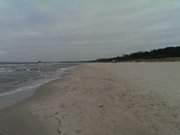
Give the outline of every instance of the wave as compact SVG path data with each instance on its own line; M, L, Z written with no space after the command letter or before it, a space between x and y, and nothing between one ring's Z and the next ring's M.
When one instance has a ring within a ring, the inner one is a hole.
M73 67L61 68L60 70L56 71L54 75L50 77L49 78L36 80L36 81L30 84L16 89L6 92L4 92L0 93L0 97L8 96L11 95L16 94L20 92L31 91L29 90L34 90L38 87L42 86L42 85L54 80L61 79L65 73L70 72L70 70L71 70L76 66L71 66Z

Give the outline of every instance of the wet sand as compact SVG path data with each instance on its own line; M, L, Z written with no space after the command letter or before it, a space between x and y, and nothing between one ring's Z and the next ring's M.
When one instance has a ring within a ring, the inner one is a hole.
M34 96L12 107L7 108L0 111L0 135L80 135L158 135L180 135L180 82L179 84L180 76L180 63L177 62L171 63L164 62L166 63L132 63L110 64L87 64L78 66L72 73L68 75L62 80L56 80L40 87L37 91Z

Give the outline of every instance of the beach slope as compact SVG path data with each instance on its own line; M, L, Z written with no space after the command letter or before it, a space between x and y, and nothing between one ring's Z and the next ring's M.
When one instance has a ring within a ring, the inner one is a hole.
M178 90L180 87L180 83L178 83L180 79L179 68L180 70L180 63L177 62L171 63L164 62L166 63L132 63L110 64L87 64L78 66L72 73L68 75L62 80L57 80L40 87L37 91L34 96L12 107L0 111L0 135L77 135L147 135L180 135L180 93Z

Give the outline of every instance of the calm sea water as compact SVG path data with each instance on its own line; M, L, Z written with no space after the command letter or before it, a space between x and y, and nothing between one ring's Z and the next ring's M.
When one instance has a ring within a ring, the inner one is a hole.
M0 98L3 96L5 96L16 93L17 92L25 90L36 87L51 80L56 79L62 76L63 73L68 69L77 64L56 63L25 63L23 64L0 64Z

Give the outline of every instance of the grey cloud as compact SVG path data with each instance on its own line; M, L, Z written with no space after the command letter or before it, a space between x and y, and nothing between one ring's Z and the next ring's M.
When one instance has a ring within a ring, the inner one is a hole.
M80 0L67 2L68 1L49 1L49 5L51 2L51 7L47 9L41 9L31 1L16 0L18 1L7 0L10 1L5 8L0 7L0 30L0 50L3 50L9 53L1 53L4 51L0 51L1 56L0 61L4 61L8 60L13 61L27 61L40 59L45 60L67 60L90 59L94 59L100 57L109 57L139 50L143 50L167 46L175 46L179 44L180 27L179 25L180 21L179 17L180 7L180 2L177 0L172 1L164 0L142 0L132 1L116 0L110 1L102 0L84 1Z

